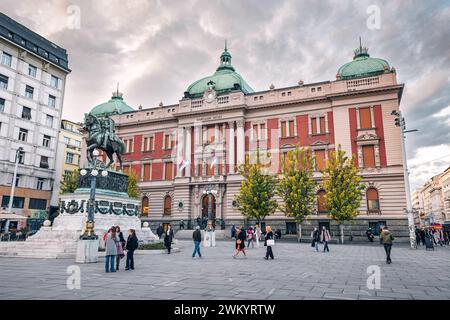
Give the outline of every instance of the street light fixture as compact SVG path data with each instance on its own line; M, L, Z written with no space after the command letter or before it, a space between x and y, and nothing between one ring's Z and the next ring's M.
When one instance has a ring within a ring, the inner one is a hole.
M84 234L80 236L80 240L95 240L99 238L95 234L94 230L95 210L96 183L96 182L99 171L97 167L99 154L98 150L93 150L93 159L94 159L92 168L89 173L86 169L80 170L80 176L86 176L90 174L91 181L90 192L90 197L88 203L88 216L87 220ZM101 177L108 177L108 170L101 170Z

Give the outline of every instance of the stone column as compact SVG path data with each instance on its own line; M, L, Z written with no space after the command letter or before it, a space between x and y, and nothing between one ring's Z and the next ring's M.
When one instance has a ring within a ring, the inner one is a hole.
M234 121L230 121L229 123L228 121L229 127L229 133L228 137L227 146L229 157L229 173L231 174L235 173L234 167L235 163L235 141L234 137L235 133L234 128Z
M189 161L189 162L186 166L185 171L185 175L186 177L190 177L191 175L191 170L192 166L191 161L191 137L191 128L189 125L186 130L186 136L185 159Z
M180 164L183 159L183 152L184 136L183 134L184 128L178 128L177 137L177 154L176 173L176 177L182 177L182 171L180 170L179 169Z
M245 123L244 119L242 119L236 121L237 127L237 164L239 165L245 163L245 134L244 127Z

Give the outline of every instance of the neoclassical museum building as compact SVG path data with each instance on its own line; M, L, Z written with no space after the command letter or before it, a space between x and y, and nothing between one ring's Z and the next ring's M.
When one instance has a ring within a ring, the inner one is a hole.
M189 85L178 104L134 109L125 103L121 94L116 92L109 101L94 108L91 113L99 115L111 113L116 125L116 132L126 144L124 159L125 171L135 170L140 180L142 220L149 221L152 227L160 223L170 223L177 229L181 218L188 226L193 226L195 219L208 215L209 198L204 191L214 189L211 205L214 217L224 221L226 230L233 224L240 225L248 224L237 209L234 199L242 178L237 172L237 165L244 162L247 154L252 160L258 148L262 154L270 153L270 158L264 157L273 173L280 172L280 163L287 151L292 150L297 144L312 149L316 167L315 177L318 181L316 210L302 228L305 234L315 226L327 225L337 237L339 228L327 215L323 199L324 191L320 188L321 173L331 152L339 145L349 156L354 155L365 185L358 217L353 224L346 225L346 234L356 240L364 240L366 228L372 227L376 233L381 225L387 225L399 237L408 240L407 218L404 211L406 205L401 148L401 134L390 112L399 109L404 85L397 83L396 71L386 60L370 57L367 49L360 46L351 61L338 68L335 80L316 83L299 82L292 87L276 88L271 85L269 90L255 91L233 67L231 54L226 47L221 55L219 64L214 73ZM296 233L296 224L278 211L264 222L282 230L283 234Z

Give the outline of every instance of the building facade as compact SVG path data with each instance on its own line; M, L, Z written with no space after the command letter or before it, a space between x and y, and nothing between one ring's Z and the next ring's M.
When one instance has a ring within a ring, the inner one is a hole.
M81 132L82 128L80 124L67 120L63 119L61 122L61 129L59 135L59 141L62 142L63 148L57 151L62 153L61 157L62 167L61 172L63 180L65 176L79 169L80 165L81 157L81 149L83 137Z
M55 190L54 186L59 180L59 175L56 171L56 157L66 77L70 71L68 67L68 57L65 49L59 47L1 13L0 14L0 167L0 193L3 209L8 207L12 183L16 185L15 193L13 201L13 212L28 215L37 210L45 210L52 204L57 206L59 189ZM24 150L18 154L18 172L16 181L12 181L17 151L20 146Z
M227 229L233 224L240 225L248 223L237 209L234 197L238 192L242 177L237 172L237 166L245 161L246 156L253 157L258 149L264 155L273 173L280 173L280 164L286 152L300 145L311 149L316 162L315 178L318 182L316 211L302 227L307 232L315 226L327 225L334 234L339 228L329 217L323 204L324 191L320 187L321 173L331 152L340 145L347 155L354 156L365 186L358 217L353 225L346 225L347 235L352 235L354 239L363 239L367 228L372 227L377 233L381 225L387 225L402 238L407 240L408 232L405 210L406 204L400 138L400 129L396 127L391 112L399 109L404 84L397 84L395 69L390 67L387 61L370 57L366 48L356 49L354 60L339 68L335 80L308 84L301 81L295 86L277 89L272 84L267 91L254 91L235 70L231 63L231 53L225 48L220 58L220 62L214 74L196 81L187 88L178 104L133 110L120 98L124 106L111 105L110 113L116 124L116 131L126 144L126 152L123 157L126 171L133 170L140 178L142 219L154 226L160 223L172 223L176 228L181 218L191 226L197 218L208 215L209 197L204 194L209 186L216 190L211 205L215 218L223 220ZM296 224L278 211L264 222L286 233L296 233Z

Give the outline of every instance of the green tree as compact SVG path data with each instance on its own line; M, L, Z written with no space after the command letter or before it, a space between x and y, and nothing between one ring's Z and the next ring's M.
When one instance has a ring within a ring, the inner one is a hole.
M133 170L132 169L127 173L128 177L128 196L132 198L138 198L140 193L139 194L138 181L138 177L137 173Z
M300 240L302 236L301 223L314 211L315 191L316 183L313 178L314 167L314 163L309 150L301 148L298 145L295 150L289 151L281 165L282 175L277 187L277 193L284 201L279 205L279 209L288 217L292 217L298 225L299 235Z
M244 164L243 164L238 167L238 171L244 178L240 186L239 193L235 195L238 210L240 211L242 215L248 219L256 219L259 224L264 218L274 213L277 207L277 203L274 197L276 193L275 182L275 178L266 172L266 166L262 162L261 164L259 151L256 152L256 163L251 163L249 157L247 156Z
M348 221L352 222L354 218L358 215L358 210L362 197L361 192L364 186L361 182L362 178L358 174L359 170L356 166L353 158L349 159L341 149L339 144L338 150L332 152L326 168L323 172L323 186L326 192L325 196L326 206L330 217L338 223L340 228L341 243L344 243L344 222Z
M61 183L61 188L60 192L61 194L72 193L77 189L78 180L80 175L79 170L75 170L70 173L65 174L63 179Z

